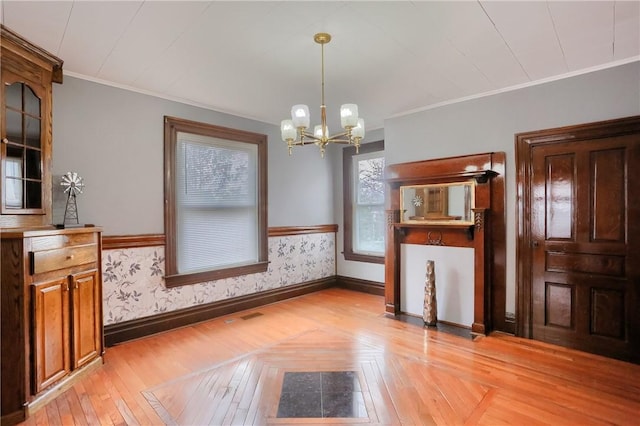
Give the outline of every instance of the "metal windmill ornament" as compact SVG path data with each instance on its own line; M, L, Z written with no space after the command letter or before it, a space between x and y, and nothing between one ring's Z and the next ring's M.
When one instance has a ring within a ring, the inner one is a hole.
M60 185L65 187L64 193L67 193L67 199L64 216L63 225L79 225L78 211L77 207L76 196L78 194L82 194L84 186L83 178L79 176L76 172L67 172L62 178Z

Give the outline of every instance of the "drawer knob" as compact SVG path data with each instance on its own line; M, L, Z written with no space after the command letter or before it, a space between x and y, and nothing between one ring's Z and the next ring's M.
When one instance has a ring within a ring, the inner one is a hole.
M66 258L68 260L72 260L74 257L74 255L70 254L72 255L67 255Z

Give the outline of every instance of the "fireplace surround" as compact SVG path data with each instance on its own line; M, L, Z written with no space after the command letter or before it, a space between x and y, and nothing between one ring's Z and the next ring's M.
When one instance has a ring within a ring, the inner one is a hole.
M483 335L505 322L505 281L506 247L504 202L505 198L505 153L497 152L404 163L386 166L385 174L387 197L387 226L385 258L385 308L387 315L401 315L400 306L400 248L401 244L420 244L474 248L474 292L472 334ZM404 221L400 193L408 186L448 185L466 182L475 181L471 221L460 221L416 220ZM437 283L442 287L447 283Z

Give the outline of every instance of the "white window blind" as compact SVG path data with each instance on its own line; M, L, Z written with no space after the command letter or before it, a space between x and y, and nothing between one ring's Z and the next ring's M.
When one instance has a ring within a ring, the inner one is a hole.
M259 260L258 188L258 148L256 144L225 140L188 133L178 132L176 150L176 240L177 250L176 267L180 274L238 266L254 263Z
M384 158L382 152L372 152L353 156L353 197L353 252L363 254L384 255L385 247L384 239L385 231L384 202Z

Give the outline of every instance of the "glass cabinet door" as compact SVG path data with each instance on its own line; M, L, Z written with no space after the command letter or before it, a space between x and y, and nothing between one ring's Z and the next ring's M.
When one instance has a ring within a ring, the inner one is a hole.
M44 214L43 203L42 148L42 100L28 84L21 82L15 82L11 84L3 84L5 102L3 114L5 127L2 142L2 214Z

